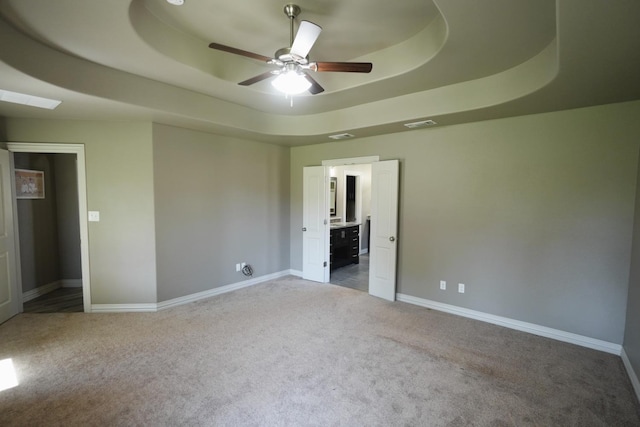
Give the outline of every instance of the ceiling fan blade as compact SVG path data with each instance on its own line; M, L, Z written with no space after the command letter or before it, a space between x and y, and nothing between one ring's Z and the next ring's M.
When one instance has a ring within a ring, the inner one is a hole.
M239 85L248 86L256 83L274 76L274 74L270 71L261 74L253 77L244 81L238 83Z
M317 39L322 29L320 26L308 21L302 21L299 27L295 38L292 44L290 53L305 59Z
M320 93L324 91L324 88L314 79L307 73L304 73L305 78L310 82L312 86L308 89L309 92L314 95Z
M266 62L270 61L272 58L268 57L258 54L231 47L223 45L216 43L210 43L209 46L210 48L227 52L255 59Z
M372 68L372 63L356 62L318 62L309 65L312 65L311 69L318 72L348 72L367 73L371 72Z

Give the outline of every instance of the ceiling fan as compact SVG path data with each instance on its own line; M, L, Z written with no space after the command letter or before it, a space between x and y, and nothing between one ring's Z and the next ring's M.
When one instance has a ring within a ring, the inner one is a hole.
M310 62L308 56L310 50L317 39L322 29L320 26L308 21L302 21L294 38L294 21L301 11L300 7L294 4L289 4L284 7L284 11L290 22L290 46L277 50L273 58L216 43L209 43L210 48L227 52L266 62L267 64L276 66L277 69L269 71L238 83L243 86L248 86L270 78L275 77L272 83L277 89L288 95L295 95L308 90L313 95L321 93L324 89L309 73L310 71L317 72L344 72L369 73L372 69L372 63L366 62Z

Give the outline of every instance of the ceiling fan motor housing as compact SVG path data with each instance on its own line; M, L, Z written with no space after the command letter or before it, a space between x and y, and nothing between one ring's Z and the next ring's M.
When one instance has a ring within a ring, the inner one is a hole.
M295 18L299 15L301 11L300 7L294 4L288 4L284 6L284 12L290 19L294 19Z
M289 62L295 62L301 64L308 64L308 58L303 58L298 55L292 54L290 47L285 47L280 49L275 52L274 57L278 59L285 64Z

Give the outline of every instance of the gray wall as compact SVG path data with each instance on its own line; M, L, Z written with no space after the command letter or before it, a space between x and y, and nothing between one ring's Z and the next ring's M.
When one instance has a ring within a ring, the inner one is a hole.
M236 139L161 125L153 125L153 145L158 301L164 301L248 279L234 269L236 263L246 262L253 266L256 277L289 269L289 148Z
M405 132L392 135L293 148L291 154L291 268L301 270L302 167L318 164L325 159L378 155L383 159L401 159L400 179L398 292L549 327L620 344L624 334L640 128L640 101L585 109ZM445 292L438 289L440 279L453 283L466 283L466 294L458 294L452 285Z
M76 154L53 154L55 173L55 181L57 208L58 248L61 280L80 280L82 276L81 262L78 193L77 187L78 183L77 176Z
M43 171L45 179L45 199L17 199L17 208L19 228L22 292L32 290L38 287L56 282L62 278L60 274L60 260L58 246L57 206L57 190L55 184L55 175L54 156L49 154L14 153L14 160L16 169L26 169Z
M632 254L626 314L626 326L624 338L624 350L633 367L636 375L640 375L640 173L638 174L634 226Z

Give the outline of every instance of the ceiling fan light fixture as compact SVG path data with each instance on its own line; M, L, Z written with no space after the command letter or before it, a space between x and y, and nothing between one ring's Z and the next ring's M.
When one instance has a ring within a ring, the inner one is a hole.
M169 3L173 5L179 6L184 4L184 0L165 0Z
M304 75L295 71L287 71L277 76L272 82L272 85L278 90L288 95L294 95L302 93L308 90L311 86L311 82L308 81Z
M324 92L324 88L312 77L310 72L334 72L371 73L373 64L369 62L309 62L308 54L322 30L320 26L308 21L302 21L294 38L294 21L301 11L300 7L294 4L287 4L284 8L285 15L289 18L290 26L290 46L277 50L274 57L270 57L213 42L209 44L210 48L262 61L269 65L274 65L280 68L272 73L267 72L237 83L242 86L249 86L272 77L272 74L278 74L277 78L272 81L272 85L279 91L288 95L295 95L307 91L313 96Z

